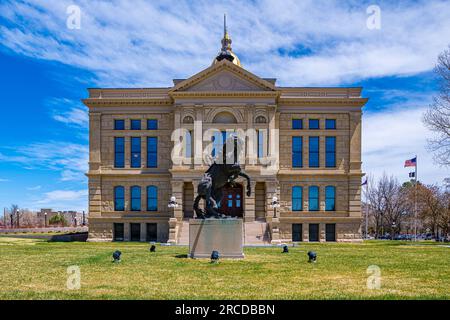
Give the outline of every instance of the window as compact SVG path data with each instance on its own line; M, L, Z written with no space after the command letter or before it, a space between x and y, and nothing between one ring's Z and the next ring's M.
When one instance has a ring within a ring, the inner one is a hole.
M213 146L212 155L213 157L217 156L221 153L223 148L223 144L226 143L226 139L227 139L229 135L226 131L222 131L220 132L215 132L212 138Z
M303 210L302 191L303 191L302 187L298 186L294 186L292 189L292 211L301 211Z
M140 168L141 166L141 138L139 137L131 137L131 167L134 168Z
M125 146L124 137L115 137L114 140L114 151L115 149L114 166L116 168L124 168L125 160L125 155L124 157L125 151Z
M328 211L335 211L335 187L333 186L327 186L325 189L325 210Z
M147 211L156 211L158 210L157 201L157 196L158 190L156 186L148 186L147 189Z
M292 119L292 129L303 129L303 123L302 119Z
M130 129L133 130L140 130L141 128L141 120L131 120L130 125Z
M150 168L155 168L157 167L157 163L158 153L157 154L158 141L157 137L147 137L147 167Z
M325 228L326 230L326 241L336 242L336 224L326 224Z
M302 241L302 236L303 232L302 228L302 224L298 224L294 223L293 225L292 223L292 241L294 242L298 242Z
M158 128L158 121L155 119L148 119L147 122L147 130L157 130Z
M319 187L317 186L310 186L309 189L309 211L318 211L319 209Z
M319 137L309 137L309 167L319 167Z
M336 137L326 137L326 146L325 144L326 150L326 167L335 167L336 165Z
M309 129L320 129L319 120L320 119L309 119Z
M303 165L302 155L303 143L302 137L294 137L296 136L292 137L292 166L295 167L302 167Z
M114 130L125 130L125 121L123 120L114 120Z
M186 116L185 118L184 116L183 123L186 124L193 124L194 122L194 118L191 116Z
M263 129L264 130L258 130L258 158L263 158L265 155L264 148L267 134L267 130Z
M326 129L336 129L336 120L334 119L326 119L325 121L325 125Z
M257 118L256 116L255 123L266 123L266 118L263 116L258 116Z
M130 195L131 211L140 211L141 209L141 187L137 186L132 186L130 189Z
M117 211L124 211L124 201L125 197L124 192L124 187L122 186L118 186L114 187L114 210Z
M123 241L124 239L124 224L122 223L114 223L114 230L113 237L114 241Z
M192 156L192 133L191 131L187 131L186 130L184 139L185 157L187 158L191 158Z

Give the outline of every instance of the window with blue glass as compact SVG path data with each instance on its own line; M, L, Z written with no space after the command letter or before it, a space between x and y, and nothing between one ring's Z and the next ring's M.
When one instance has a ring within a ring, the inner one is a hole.
M335 196L336 190L334 186L327 186L325 189L325 210L328 211L335 211Z
M326 129L336 129L336 120L334 119L326 119L325 121L325 125Z
M141 187L137 186L132 186L130 189L130 195L131 211L140 211L141 209Z
M158 207L157 209L158 202L157 197L158 190L156 186L148 186L147 189L147 211L157 211Z
M157 166L158 151L157 153L158 146L158 141L157 137L147 137L147 167L150 168L156 168Z
M319 137L309 137L309 167L319 167Z
M117 130L125 130L125 120L121 120L117 119L115 120L114 121L114 129Z
M114 159L114 167L117 168L124 168L125 160L125 142L124 137L115 137L114 140L114 150L115 154Z
M303 209L303 201L302 194L303 188L299 186L294 186L292 189L292 211L302 211Z
M131 167L134 168L140 168L141 166L141 138L139 137L131 137Z
M319 119L309 119L309 129L320 129Z
M309 211L318 211L319 209L319 187L317 186L310 186L308 191L309 201Z
M130 129L133 130L141 130L141 120L139 119L135 119L137 120L131 120L130 123Z
M158 121L155 119L148 119L147 122L147 130L157 130L158 128Z
M303 120L301 119L292 119L292 129L303 129Z
M122 186L117 186L115 187L114 188L114 210L117 211L124 211L124 198L125 200L124 187Z
M212 138L213 145L212 156L214 157L222 152L224 142L225 144L226 142L226 140L229 135L230 134L225 131L220 131L222 132L215 132Z
M296 136L292 137L292 166L295 167L302 167L303 165L302 153L303 145L303 141L302 137L301 137Z
M265 155L264 151L264 147L266 136L266 130L258 130L258 158L263 158Z
M336 165L336 137L326 137L325 145L326 149L326 167L335 167Z
M192 156L192 132L190 131L186 131L185 134L184 139L185 157L187 158L191 158Z

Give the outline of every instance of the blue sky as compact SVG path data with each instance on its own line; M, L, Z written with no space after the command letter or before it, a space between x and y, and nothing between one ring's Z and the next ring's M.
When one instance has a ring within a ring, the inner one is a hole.
M421 117L438 87L432 71L438 54L450 45L450 1L401 1L394 4L390 2L338 1L163 1L7 1L0 3L0 84L2 96L2 120L0 140L0 207L15 203L28 208L83 209L87 208L87 190L88 128L87 110L79 100L87 96L86 87L137 87L170 86L172 78L186 78L209 66L220 46L223 12L228 14L229 31L233 40L233 48L246 69L262 77L276 77L278 85L295 86L364 86L363 95L370 98L363 117L363 170L377 179L384 172L395 175L400 181L407 180L408 169L403 168L404 160L418 154L419 178L427 183L441 183L450 171L434 164L432 155L425 149L426 141L431 135L421 122ZM381 10L381 29L372 31L366 27L367 6L377 4ZM77 5L80 9L80 29L67 28L68 5Z

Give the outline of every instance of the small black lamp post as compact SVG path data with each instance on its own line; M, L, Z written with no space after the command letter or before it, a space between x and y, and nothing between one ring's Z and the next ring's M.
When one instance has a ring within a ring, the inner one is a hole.
M395 234L396 223L394 221L392 224L392 240L394 240Z
M47 212L44 212L44 227L47 228Z
M82 221L82 225L85 226L86 225L85 218L85 212L83 209Z

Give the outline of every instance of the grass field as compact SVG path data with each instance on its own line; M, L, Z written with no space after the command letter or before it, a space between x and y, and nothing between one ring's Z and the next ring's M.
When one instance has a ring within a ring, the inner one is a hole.
M217 264L211 264L207 259L195 260L186 258L188 247L168 246L157 246L157 253L148 252L149 245L144 243L52 243L41 240L0 237L0 299L450 299L450 247L428 243L383 242L371 241L361 244L341 244L337 243L317 244L307 243L291 248L289 254L281 254L281 248L246 248L244 260L222 260ZM77 290L66 289L67 266L78 265L81 271L81 288ZM378 265L381 270L381 288L369 290L366 285L367 277L366 270L369 265ZM318 253L318 262L314 264L308 263L306 253L310 249ZM122 263L112 263L111 253L118 248L122 252Z

